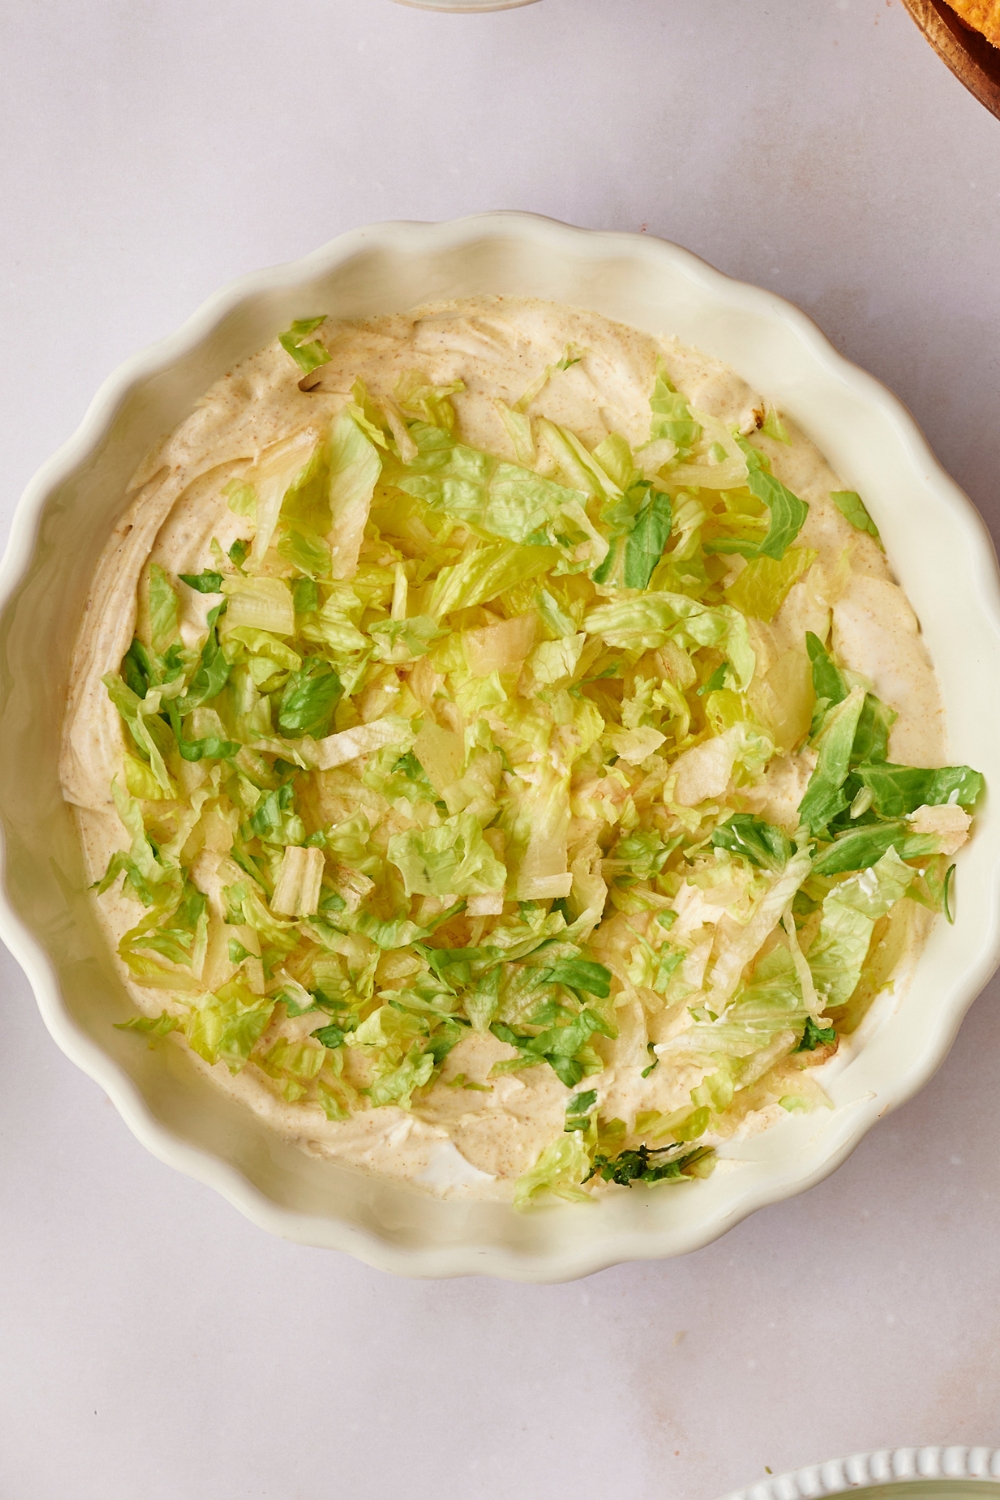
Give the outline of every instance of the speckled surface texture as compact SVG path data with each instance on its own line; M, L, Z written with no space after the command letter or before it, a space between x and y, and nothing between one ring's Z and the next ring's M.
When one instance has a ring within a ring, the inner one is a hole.
M176 326L204 296L243 271L298 255L356 224L514 206L589 226L656 232L800 304L844 352L904 397L944 462L1000 532L1000 127L945 70L896 0L551 0L494 15L448 16L370 0L235 3L34 0L0 15L3 60L0 249L2 524L5 533L20 487L77 422L100 379L125 356ZM869 1136L843 1170L807 1195L762 1212L713 1246L678 1262L620 1268L567 1287L398 1282L342 1257L271 1241L209 1191L150 1158L97 1090L48 1040L17 966L3 958L5 1045L0 1054L0 1256L7 1292L0 1306L0 1492L42 1500L319 1499L335 1490L382 1498L626 1496L631 1500L705 1500L835 1455L906 1443L1000 1444L1000 1200L997 981L974 1008L945 1067L924 1092Z

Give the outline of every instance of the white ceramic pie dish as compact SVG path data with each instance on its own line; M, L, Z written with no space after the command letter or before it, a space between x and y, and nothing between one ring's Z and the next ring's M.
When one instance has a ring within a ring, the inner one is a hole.
M160 1158L216 1188L257 1224L293 1240L347 1251L378 1267L424 1277L482 1273L527 1280L568 1280L616 1262L685 1253L715 1238L755 1209L813 1185L841 1163L876 1119L915 1092L942 1062L966 1010L1000 959L1000 815L993 797L980 809L974 841L959 855L957 922L937 924L907 993L879 1002L863 1046L827 1085L837 1108L789 1118L762 1136L726 1148L716 1174L699 1184L615 1193L589 1206L557 1205L520 1216L503 1205L448 1203L311 1158L272 1134L255 1116L199 1076L176 1046L150 1050L110 1024L132 1011L89 907L73 824L58 787L57 750L70 651L94 565L121 508L125 482L152 443L180 420L214 379L301 315L367 316L403 310L428 300L493 292L536 296L586 307L656 333L671 333L730 364L803 427L848 485L864 494L919 619L941 678L954 761L972 764L1000 787L1000 592L990 536L969 501L938 466L909 414L883 386L839 356L803 313L771 294L731 280L676 246L643 236L585 231L528 215L503 213L444 224L387 224L349 233L299 262L250 275L211 299L178 332L128 361L104 384L76 434L30 483L16 514L0 577L0 821L4 854L0 933L29 976L46 1024L62 1049L105 1089L134 1133Z
M856 1500L958 1500L962 1497L1000 1497L1000 1450L983 1447L936 1447L887 1449L803 1468L795 1472L763 1480L749 1488L729 1495L724 1500L818 1500L822 1497L854 1496Z

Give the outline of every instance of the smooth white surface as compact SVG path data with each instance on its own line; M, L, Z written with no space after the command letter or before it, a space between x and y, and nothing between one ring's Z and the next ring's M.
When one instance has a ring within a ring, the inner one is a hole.
M493 16L451 17L396 8L384 0L130 4L10 6L0 20L2 151L3 503L8 509L33 469L69 432L104 373L128 352L173 327L213 287L251 267L294 255L357 223L515 205L606 228L650 228L802 304L847 354L891 384L913 408L940 456L989 517L997 521L1000 127L949 77L899 7L877 0L554 0ZM806 1197L758 1215L717 1245L684 1261L615 1271L566 1289L397 1283L338 1257L271 1242L210 1194L154 1163L44 1034L22 978L9 964L0 1103L3 1263L1 1489L41 1497L318 1496L343 1487L376 1496L612 1494L700 1500L825 1456L896 1442L998 1442L997 1053L1000 1031L988 994L976 1007L939 1079L866 1141L845 1169Z
M537 3L537 0L397 0L397 2L414 7L442 11L450 11L454 13L478 13L512 8L529 3Z

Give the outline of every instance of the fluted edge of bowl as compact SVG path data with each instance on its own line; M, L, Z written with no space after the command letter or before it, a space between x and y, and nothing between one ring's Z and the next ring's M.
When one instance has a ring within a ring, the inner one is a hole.
M817 1500L821 1497L844 1495L863 1486L936 1480L1000 1480L1000 1449L962 1446L930 1446L921 1448L884 1449L809 1466L781 1476L771 1477L752 1486L729 1494L722 1500Z
M134 1134L157 1158L214 1188L258 1226L295 1242L344 1251L379 1269L425 1278L485 1274L518 1281L553 1282L574 1279L618 1263L687 1253L710 1243L757 1209L815 1186L843 1163L877 1119L915 1094L943 1062L965 1013L1000 962L1000 858L991 871L995 915L978 948L956 980L949 1005L919 1063L887 1084L870 1106L854 1106L852 1126L819 1165L780 1169L771 1182L734 1189L730 1202L711 1217L668 1228L654 1227L597 1235L567 1251L520 1255L492 1244L397 1246L377 1234L333 1217L296 1212L273 1201L231 1163L179 1139L154 1116L132 1078L76 1026L64 1002L53 963L13 907L6 889L6 857L0 828L0 936L25 971L48 1029L63 1052L104 1089ZM169 367L214 331L240 305L258 294L332 272L371 248L443 252L491 238L569 251L595 259L612 255L671 266L733 307L752 309L785 326L815 365L850 387L881 414L976 553L973 585L1000 641L1000 579L991 537L976 508L938 463L910 412L888 388L840 354L805 313L778 295L726 275L681 246L644 234L584 229L529 213L499 211L441 223L395 221L347 232L303 258L245 275L207 299L178 329L125 361L103 382L75 433L34 475L17 506L0 568L0 616L6 612L31 563L40 517L50 496L103 441L123 400L139 382ZM751 1490L754 1500L771 1492Z

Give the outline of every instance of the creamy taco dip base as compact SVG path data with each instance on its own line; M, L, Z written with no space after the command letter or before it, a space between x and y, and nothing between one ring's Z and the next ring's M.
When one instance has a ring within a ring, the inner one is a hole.
M306 425L321 433L359 376L375 396L390 396L403 372L419 367L435 385L462 379L467 389L453 398L463 441L492 452L511 453L493 398L514 402L547 365L559 361L569 343L586 352L578 363L545 384L531 410L573 430L590 447L615 430L637 445L648 437L649 398L658 356L691 405L747 432L757 428L763 397L715 361L584 311L504 298L478 298L356 324L326 324L321 332L332 356L313 391L299 390L300 371L277 344L245 361L212 387L190 417L140 465L130 488L130 503L98 567L78 646L70 692L63 762L64 795L74 804L89 877L96 881L125 840L108 790L122 751L121 727L100 678L117 670L135 629L139 578L150 560L177 574L213 567L212 537L225 548L246 529L221 494L228 479L241 475L268 445ZM492 1037L471 1035L452 1051L441 1080L411 1113L388 1105L337 1123L279 1099L252 1064L233 1077L221 1062L211 1068L189 1051L193 1063L306 1150L446 1196L503 1199L563 1126L567 1092L547 1066L493 1080L492 1093L469 1095L444 1084L459 1071L481 1080L506 1049ZM874 538L854 530L828 498L841 485L816 449L789 424L792 447L757 435L776 475L811 507L799 540L818 554L815 572L833 580L846 549L851 571L832 585L832 647L843 665L869 679L876 694L898 714L890 737L889 758L908 765L937 766L946 760L944 724L937 684L913 614ZM645 1081L645 1033L623 1007L618 1041L603 1044L607 1067L593 1079L604 1116L634 1117L637 1108L670 1111L684 1103L705 1069L659 1068ZM754 640L761 677L810 629L825 636L829 602L808 575ZM787 826L812 770L807 753L775 759L759 787L745 793L746 808ZM931 919L921 908L905 901L891 943L904 970L914 959ZM110 893L95 899L108 940L115 944L136 919L136 904ZM183 638L192 647L201 637L210 600L193 594L184 598ZM122 971L139 1010L158 1015L161 996L133 984ZM767 1124L776 1106L743 1121L744 1132ZM315 1027L314 1015L297 1020L303 1036Z

